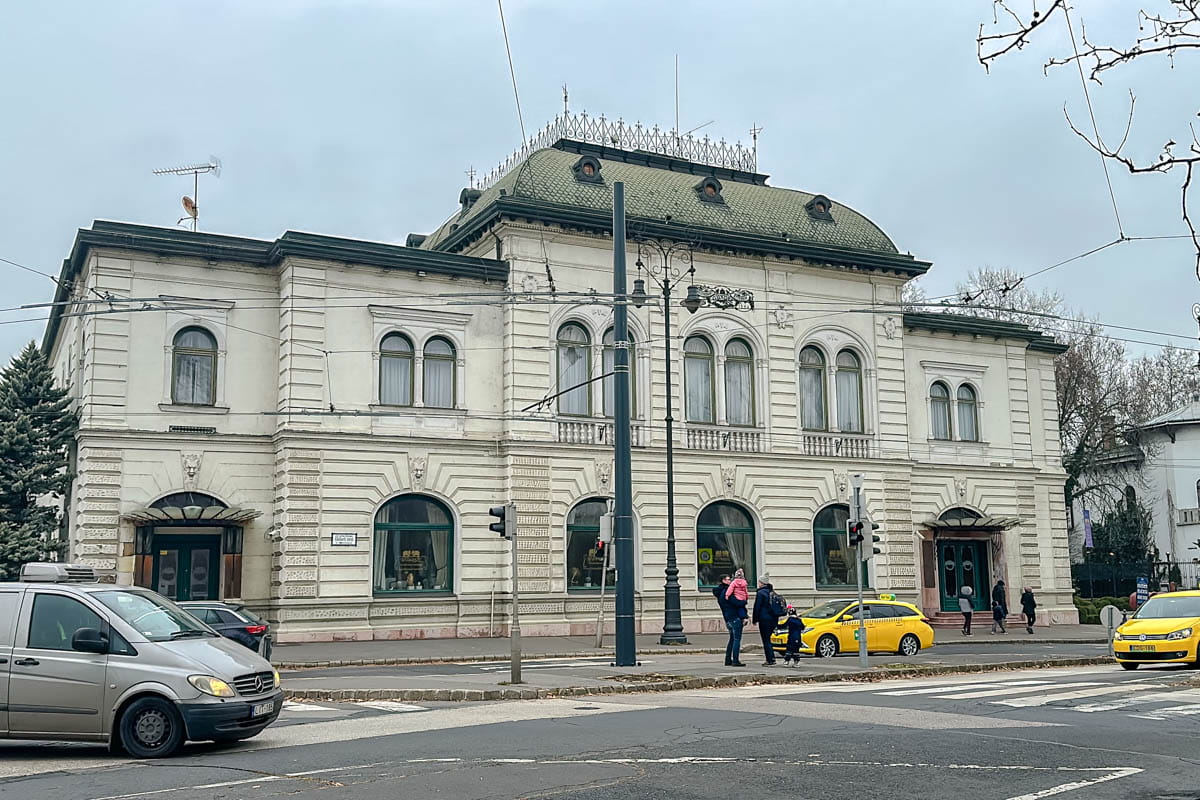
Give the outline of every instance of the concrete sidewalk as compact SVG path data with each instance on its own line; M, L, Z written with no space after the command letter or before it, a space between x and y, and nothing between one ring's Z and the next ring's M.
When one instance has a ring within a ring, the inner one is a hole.
M280 669L298 669L316 667L422 664L456 662L508 660L510 647L508 638L465 638L461 639L426 639L285 644L275 645L272 659ZM936 630L936 644L998 645L1100 643L1107 642L1105 628L1095 625L1064 625L1036 628L1033 635L1026 634L1023 628L1011 628L1006 635L991 635L986 626L967 638L958 630ZM605 636L603 649L594 648L594 636L523 637L522 650L525 658L551 657L584 658L611 656L614 641L611 635ZM688 634L688 645L670 647L659 644L658 633L637 636L638 655L688 654L697 655L723 654L727 638L726 633ZM743 653L762 653L756 629L748 626L743 637Z
M511 685L508 664L475 662L415 665L315 668L284 673L282 685L290 700L365 701L387 700L410 702L503 700L688 689L760 684L879 680L889 678L1044 667L1113 663L1102 645L1078 643L1057 648L1044 642L1020 648L986 648L984 653L940 653L934 648L911 658L883 654L873 655L865 672L854 655L826 659L804 658L798 666L761 666L761 656L745 656L748 666L742 668L726 667L714 656L691 653L643 657L637 666L613 667L607 654L593 655L587 659L527 659L523 666L521 685Z

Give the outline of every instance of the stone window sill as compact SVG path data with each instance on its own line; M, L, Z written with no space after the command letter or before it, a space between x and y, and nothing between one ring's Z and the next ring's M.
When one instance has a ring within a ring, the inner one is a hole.
M161 403L157 406L161 411L171 413L198 414L219 415L228 414L230 410L228 406L209 406L167 403Z
M368 407L370 413L385 418L400 418L406 415L421 416L466 416L468 413L467 409L417 406L399 406L376 404L372 404ZM351 414L355 412L344 412Z

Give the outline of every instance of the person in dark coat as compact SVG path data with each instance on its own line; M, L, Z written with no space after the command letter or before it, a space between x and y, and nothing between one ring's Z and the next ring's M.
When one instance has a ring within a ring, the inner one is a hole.
M779 615L772 607L771 596L774 590L768 575L762 575L758 577L756 593L752 613L752 620L758 627L764 650L765 658L763 666L774 666L776 662L775 654L771 642L771 637L778 624Z
M971 586L964 584L959 589L957 596L959 608L964 618L962 633L967 636L972 635L971 629L971 625L973 613L973 590Z
M1035 610L1037 605L1032 589L1026 585L1023 590L1020 600L1023 615L1026 617L1026 623L1027 633L1032 634L1036 616Z
M999 604L1005 616L1007 616L1009 609L1007 602L1007 597L1005 583L1003 579L998 579L992 591L991 597L993 605Z
M713 593L721 610L724 622L729 633L729 637L725 654L725 665L739 667L746 666L740 659L740 650L743 628L747 616L746 601L733 596L725 597L730 584L730 576L723 575L719 584L714 588Z

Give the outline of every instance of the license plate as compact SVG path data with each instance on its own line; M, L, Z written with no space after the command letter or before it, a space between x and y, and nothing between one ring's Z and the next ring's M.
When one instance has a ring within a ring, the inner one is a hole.
M274 709L274 701L270 702L262 703L253 706L251 715L255 717L271 714Z
M1141 644L1143 645L1134 644L1130 646L1130 651L1143 652L1154 652L1156 649L1155 645Z

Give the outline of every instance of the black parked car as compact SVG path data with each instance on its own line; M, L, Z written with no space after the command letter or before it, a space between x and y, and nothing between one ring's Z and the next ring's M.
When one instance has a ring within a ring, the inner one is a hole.
M215 601L184 601L177 604L225 637L240 643L269 660L274 646L269 623L258 616L242 605L236 605Z

